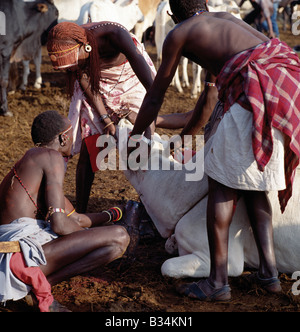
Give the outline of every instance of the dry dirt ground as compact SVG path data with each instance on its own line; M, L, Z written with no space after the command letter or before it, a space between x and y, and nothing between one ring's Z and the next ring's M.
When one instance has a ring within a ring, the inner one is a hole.
M229 279L232 290L232 300L227 303L204 303L179 296L175 290L175 286L178 281L163 277L160 272L161 265L169 256L164 249L165 240L157 236L154 238L141 241L138 248L135 261L130 264L123 259L114 262L105 267L87 275L74 277L53 287L53 296L73 312L175 312L265 312L270 311L283 312L294 312L300 310L300 296L293 296L291 292L292 282L289 275L281 274L282 285L284 291L282 295L269 295L260 289L249 288L242 277ZM33 88L33 73L30 77L30 84L26 92L18 91L14 94L9 96L9 108L14 114L13 118L0 118L0 181L22 155L24 151L32 146L30 135L30 128L34 117L41 112L50 109L55 109L67 116L69 102L66 96L64 86L64 76L60 73L53 72L44 48L43 53L43 65L42 69L44 85L40 91ZM125 178L121 171L106 171L96 173L88 209L90 211L100 211L130 199L140 200L134 189ZM190 99L188 89L182 94L178 94L172 86L167 93L161 113L184 112L193 108L195 101ZM73 203L75 199L75 169L77 161L76 156L68 166L65 183L65 193ZM6 307L1 307L0 311L31 311L31 307L19 302L9 302ZM293 36L290 32L281 33L281 38L291 46L300 45L300 38ZM150 54L155 61L155 48L147 46Z

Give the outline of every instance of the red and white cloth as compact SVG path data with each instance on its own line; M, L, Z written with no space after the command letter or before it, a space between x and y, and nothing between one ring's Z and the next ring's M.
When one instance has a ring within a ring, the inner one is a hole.
M128 61L121 65L101 70L101 79L99 83L99 88L105 108L113 120L117 117L122 118L122 114L131 111L138 113L146 92L145 88L139 80ZM72 156L80 152L82 140L93 135L103 134L105 124L100 122L98 113L88 101L77 80L75 83L73 96L70 104L68 117L72 123L74 142L73 140ZM132 33L131 35L133 40L138 50L142 54L154 77L156 73L154 65L144 47L136 38Z
M282 213L292 193L292 185L296 168L299 163L300 149L300 128L299 124L300 118L300 61L296 53L291 50L285 43L276 38L250 49L239 53L230 59L224 66L217 79L217 85L219 92L219 98L224 104L224 114L235 102L253 113L253 121L252 144L254 155L259 168L262 172L272 156L273 144L271 130L272 126L287 135L287 143L285 149L285 167L286 189L278 192Z

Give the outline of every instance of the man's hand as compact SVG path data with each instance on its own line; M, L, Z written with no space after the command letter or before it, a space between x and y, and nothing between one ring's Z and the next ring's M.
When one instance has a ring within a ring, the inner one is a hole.
M129 133L127 148L127 157L128 155L127 165L128 169L133 170L144 169L144 170L148 169L148 161L151 151L151 130L149 126L145 131L144 135L142 134L133 135Z

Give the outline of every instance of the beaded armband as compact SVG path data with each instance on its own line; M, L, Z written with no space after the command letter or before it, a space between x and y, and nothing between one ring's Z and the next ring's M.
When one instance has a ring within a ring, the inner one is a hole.
M51 206L50 206L48 210L47 219L51 217L54 213L65 213L65 210L61 208L55 208Z
M214 83L205 81L205 83L204 81L205 86L214 87L217 85Z

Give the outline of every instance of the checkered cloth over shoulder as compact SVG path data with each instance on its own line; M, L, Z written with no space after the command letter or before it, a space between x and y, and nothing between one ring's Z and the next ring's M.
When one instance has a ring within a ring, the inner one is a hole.
M230 59L224 66L217 79L217 85L219 92L219 98L224 104L224 113L236 102L253 113L253 127L252 142L253 150L259 169L263 171L271 157L273 148L271 127L277 128L287 136L288 142L285 152L285 167L286 189L278 193L282 213L292 193L292 185L297 165L299 164L300 148L300 64L299 57L284 43L274 39L250 49L239 53Z

